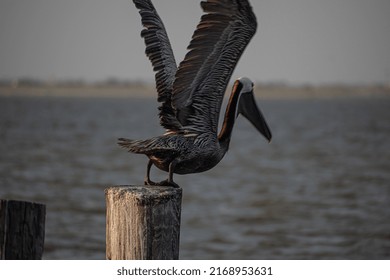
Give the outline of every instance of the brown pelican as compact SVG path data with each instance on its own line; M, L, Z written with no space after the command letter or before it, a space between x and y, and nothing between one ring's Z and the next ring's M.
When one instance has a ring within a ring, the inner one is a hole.
M210 0L200 2L205 13L202 17L194 33L184 60L177 66L165 28L151 1L147 0L133 0L140 13L144 28L141 33L146 45L146 54L149 58L156 73L155 77L158 96L158 101L162 103L159 109L160 124L167 130L164 135L145 140L131 140L120 137L118 144L133 153L145 154L149 159L145 181L146 185L165 185L178 186L173 180L173 173L182 174L203 172L212 168L218 164L228 150L234 124L236 118L240 113L249 120L266 139L271 140L271 132L262 114L256 105L254 97L252 81L247 78L240 78L234 83L221 129L218 134L218 121L224 94L233 71L241 55L256 31L257 25L256 19L248 0ZM164 171L169 172L168 179L159 183L155 183L150 180L150 170L153 165Z

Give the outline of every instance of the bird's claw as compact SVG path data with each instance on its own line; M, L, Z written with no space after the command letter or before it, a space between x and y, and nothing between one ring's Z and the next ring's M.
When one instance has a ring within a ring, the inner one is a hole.
M171 186L175 188L180 188L180 186L174 182L173 181L165 180L158 183L154 182L150 180L145 180L144 183L144 185L149 186L147 185L152 186Z
M180 188L180 186L174 182L173 181L165 180L163 181L162 181L157 185L166 186L171 186L175 188Z
M144 185L155 186L159 185L159 183L154 182L150 180L146 179L144 182Z

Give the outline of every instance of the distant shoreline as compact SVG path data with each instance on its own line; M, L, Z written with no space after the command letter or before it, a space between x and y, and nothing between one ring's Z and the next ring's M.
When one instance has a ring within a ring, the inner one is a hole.
M92 98L134 98L153 98L157 96L154 86L146 84L136 84L132 85L34 85L28 86L24 85L20 86L4 85L0 85L0 97L69 97ZM390 86L348 86L340 85L318 86L294 86L272 85L257 85L255 88L255 95L260 98L265 99L315 99L338 98L346 98L357 97L361 98L390 97ZM228 87L228 93L230 93L230 87Z

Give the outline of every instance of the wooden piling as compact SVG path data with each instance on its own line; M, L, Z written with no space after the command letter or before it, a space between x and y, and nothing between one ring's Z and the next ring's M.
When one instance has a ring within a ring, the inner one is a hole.
M6 200L0 200L0 259L11 260L25 260L42 259L44 246L45 224L46 206L42 204L22 201Z
M158 186L116 186L105 189L106 201L106 258L112 260L160 260L179 259L179 254L180 222L181 212L182 189L178 188Z

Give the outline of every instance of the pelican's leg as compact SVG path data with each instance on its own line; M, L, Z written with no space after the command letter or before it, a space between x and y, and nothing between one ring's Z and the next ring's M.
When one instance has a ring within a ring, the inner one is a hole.
M147 167L146 178L145 176L144 184L147 185L158 185L158 184L150 180L150 171L153 164L152 160L149 160Z
M174 169L176 165L177 161L175 160L173 160L170 164L169 166L169 170L168 179L164 181L160 182L160 185L167 186L171 186L177 188L181 187L173 181L173 175Z

